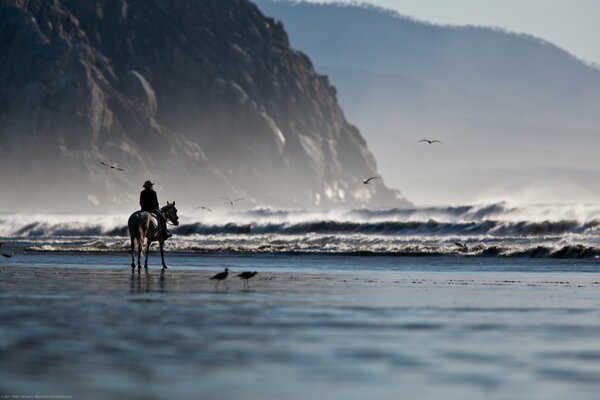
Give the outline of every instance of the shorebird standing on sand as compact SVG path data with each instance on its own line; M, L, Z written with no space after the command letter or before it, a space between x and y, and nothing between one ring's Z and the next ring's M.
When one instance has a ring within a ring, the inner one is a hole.
M421 140L420 140L416 143L425 142L426 142L431 145L432 144L436 143L445 144L442 141L438 140L423 139Z
M257 274L257 271L245 271L237 275L239 277L244 280L244 287L246 287L250 284L247 282Z
M380 178L377 176L373 176L375 177L371 177L367 179L362 179L361 177L363 184L370 184L371 181L375 179L376 179Z
M229 273L228 268L224 268L226 269L222 272L217 274L210 278L212 280L216 280L217 282L215 286L215 288L217 288L220 282L225 280L228 276ZM226 282L225 285L227 288Z

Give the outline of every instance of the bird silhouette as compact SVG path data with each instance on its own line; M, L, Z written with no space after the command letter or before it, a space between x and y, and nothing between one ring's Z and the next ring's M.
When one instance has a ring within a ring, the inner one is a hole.
M420 140L416 143L425 142L426 142L431 145L432 144L436 143L445 144L442 141L438 140L423 139L421 140Z
M245 271L237 275L239 277L244 280L244 286L247 286L248 284L248 280L252 278L256 275L257 275L257 271Z
M234 205L238 202L242 200L244 200L244 198L238 198L234 200L232 200L226 197L220 197L223 199L227 200L230 204L231 205L233 206Z
M206 210L210 212L211 212L213 211L209 208L204 206L198 206L200 207L195 207L195 209L202 209Z
M371 181L375 179L376 179L380 178L377 176L373 176L375 177L371 177L367 179L363 179L361 178L363 183L366 184L370 184Z
M217 282L215 286L215 288L218 287L219 283L224 280L227 279L229 273L228 268L225 268L225 270L215 275L210 278L212 280L216 280Z
M455 241L454 244L461 250L459 251L467 252L468 250L468 246L464 243L460 243L462 242Z
M124 169L122 168L120 168L115 164L110 165L102 161L99 163L102 164L104 166L108 167L112 169L115 169L119 171L124 171Z
M11 258L13 255L13 253L2 253L2 255L6 258Z

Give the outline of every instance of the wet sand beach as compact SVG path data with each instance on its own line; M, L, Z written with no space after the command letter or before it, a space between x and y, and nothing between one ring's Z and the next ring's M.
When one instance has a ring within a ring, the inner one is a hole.
M56 395L82 399L128 398L133 399L195 398L244 399L367 398L396 399L409 392L411 399L538 399L595 399L600 389L600 276L596 273L487 271L467 268L451 272L428 270L377 270L378 259L356 257L343 261L357 268L344 267L339 259L291 257L281 259L290 269L266 268L260 256L220 257L218 267L135 270L111 265L121 256L66 255L62 266L40 255L29 265L6 264L0 268L0 395ZM246 290L235 274L254 265L259 272ZM226 287L207 278L222 270L221 264L233 270ZM314 262L338 264L338 268L305 271L293 266ZM184 258L174 260L185 265Z

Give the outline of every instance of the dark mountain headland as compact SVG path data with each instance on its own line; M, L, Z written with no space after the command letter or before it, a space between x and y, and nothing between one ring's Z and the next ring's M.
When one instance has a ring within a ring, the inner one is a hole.
M347 122L336 100L336 92L326 77L318 74L307 56L292 48L282 24L264 16L253 3L245 0L0 0L0 164L3 185L0 201L4 210L37 209L43 210L128 209L135 204L144 179L155 180L162 201L177 199L189 204L215 204L223 196L246 197L264 205L301 207L312 206L404 206L410 204L379 180L365 186L359 178L378 174L375 161L358 129ZM123 173L100 165L100 161L119 164Z

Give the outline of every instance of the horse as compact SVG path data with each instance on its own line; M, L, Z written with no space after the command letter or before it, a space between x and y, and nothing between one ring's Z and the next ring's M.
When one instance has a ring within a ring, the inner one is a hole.
M159 227L159 223L156 217L150 213L145 211L135 211L129 218L128 225L131 241L131 255L132 259L131 266L135 270L135 259L134 255L135 243L137 240L138 260L137 266L141 271L141 254L144 240L146 240L146 252L144 268L148 269L148 259L150 244L155 241L159 241L163 269L168 268L164 259L164 243L163 230ZM162 207L159 211L163 216L175 226L179 226L179 221L174 201L171 205L168 201L166 206Z

